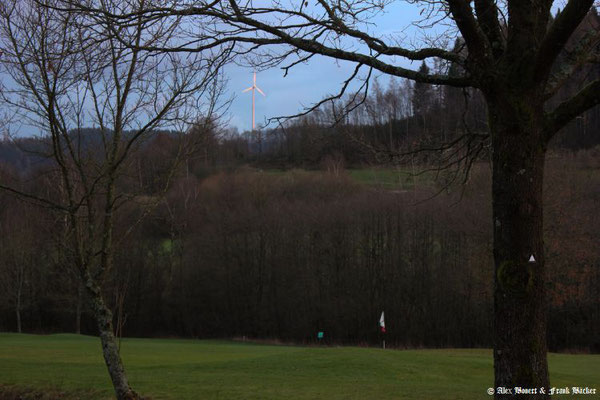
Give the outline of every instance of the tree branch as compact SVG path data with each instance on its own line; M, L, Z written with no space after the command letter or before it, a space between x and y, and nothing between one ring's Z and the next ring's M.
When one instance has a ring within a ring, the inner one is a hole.
M64 206L47 199L37 196L33 194L24 192L9 186L0 183L0 189L10 193L15 196L26 200L36 204L44 206L50 208L62 211L70 211L70 208Z
M556 59L573 33L585 17L594 3L594 0L570 0L564 9L557 17L546 34L536 58L535 70L534 75L539 83L546 80Z
M462 35L467 45L469 52L469 56L473 57L483 64L488 62L491 55L488 51L489 45L487 38L482 30L475 17L469 1L463 0L448 0L450 12Z
M256 28L280 39L283 43L291 45L303 51L322 55L336 59L354 62L368 66L385 73L425 83L446 85L458 87L463 87L474 86L474 82L469 77L452 77L441 75L424 74L416 71L392 65L382 61L377 58L378 54L374 56L327 46L321 43L316 41L294 36L282 29L248 17L241 11L235 1L230 0L230 4L234 12L233 16L222 15L224 19ZM436 49L441 52L442 50Z
M482 30L488 39L495 59L499 58L503 52L506 44L503 36L498 18L498 9L494 0L475 0L474 2L476 14Z
M548 141L552 138L554 134L569 122L580 114L596 105L600 104L600 80L596 80L586 86L574 96L558 105L554 110L546 115L546 140Z
M389 46L379 39L346 25L324 1L318 2L326 9L327 18L317 19L306 13L289 9L261 8L242 8L233 0L229 0L229 9L217 9L216 2L197 7L193 6L178 8L147 8L131 13L119 15L102 8L95 8L80 4L71 0L61 0L65 5L64 9L83 11L96 14L101 18L109 19L126 25L142 15L150 21L168 17L202 16L219 20L230 25L230 31L221 29L213 35L202 35L198 38L187 43L164 46L150 46L143 44L137 47L129 42L128 47L158 52L199 52L229 43L252 43L258 45L287 44L305 52L318 54L337 59L349 61L371 67L384 73L426 83L463 87L474 86L474 82L468 77L450 77L443 75L423 74L382 61L379 56L398 56L413 60L423 60L429 58L438 58L464 65L464 59L460 55L441 48L427 48L412 50L396 46ZM366 45L373 54L362 53L346 50L317 41L326 32L356 38ZM261 21L248 15L263 15L268 13L276 13L283 14L283 19L290 18L303 19L305 23L284 24L278 25ZM317 26L317 31L304 32L300 36L297 30ZM257 31L266 33L269 37L255 35Z

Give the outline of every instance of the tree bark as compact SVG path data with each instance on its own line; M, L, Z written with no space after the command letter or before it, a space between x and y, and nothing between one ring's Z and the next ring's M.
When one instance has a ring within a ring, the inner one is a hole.
M16 310L17 333L22 333L21 321L20 306L19 302L17 302Z
M18 284L16 296L16 302L15 307L17 327L17 332L22 334L21 311L21 301L23 285L24 278L24 274L23 270L24 268L22 264L20 264L19 267Z
M76 334L81 334L81 315L82 311L83 291L83 284L80 282L78 282L77 299L76 309L76 313L75 330Z
M137 400L141 398L130 386L120 356L117 342L113 332L112 314L104 302L100 288L89 275L86 279L86 288L90 302L97 324L101 341L103 355L118 400Z
M536 101L522 98L509 100L502 104L493 101L488 102L493 151L493 179L492 183L493 205L495 278L494 283L495 334L494 345L494 360L496 399L513 399L517 393L520 399L547 399L549 383L547 360L546 328L547 324L545 274L543 247L543 174L545 151L543 124L543 107L534 105ZM525 394L518 394L518 387L528 390Z

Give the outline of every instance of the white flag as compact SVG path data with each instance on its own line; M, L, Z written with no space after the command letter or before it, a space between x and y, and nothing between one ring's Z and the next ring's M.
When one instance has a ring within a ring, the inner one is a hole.
M386 332L384 316L384 312L382 310L381 316L379 321L380 329L381 327L381 332L384 333Z

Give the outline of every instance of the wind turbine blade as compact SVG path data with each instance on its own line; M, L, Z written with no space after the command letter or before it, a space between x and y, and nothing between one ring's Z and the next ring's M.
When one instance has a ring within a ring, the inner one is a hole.
M250 87L242 91L242 93L249 91L253 89L253 87Z
M258 92L262 94L262 95L266 97L265 93L260 89L261 88L256 87L256 90L258 90Z

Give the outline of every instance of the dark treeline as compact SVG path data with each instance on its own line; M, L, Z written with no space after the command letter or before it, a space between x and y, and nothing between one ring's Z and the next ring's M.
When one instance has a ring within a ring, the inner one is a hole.
M352 95L325 105L307 115L289 121L280 127L246 135L252 150L251 155L266 165L309 168L330 163L332 159L347 166L358 166L366 163L375 164L380 162L379 155L389 153L407 153L417 148L438 148L466 134L487 133L487 110L481 94L471 89L465 90L399 81L392 78L385 87L376 82L370 94L346 116L343 111L353 107ZM550 147L555 150L564 149L574 151L591 148L600 145L600 138L596 133L600 128L600 106L596 106L565 127L554 138ZM577 82L568 83L555 95L557 100L572 95L577 85L600 76L600 66L594 65L577 75ZM436 153L427 152L419 154L418 162L434 162ZM422 69L429 70L424 63Z
M408 182L397 190L385 190L354 183L344 174L298 171L276 174L249 169L202 178L189 171L203 171L201 158L182 169L163 202L140 224L135 224L146 199L141 195L122 212L116 224L118 250L113 269L105 277L105 294L113 311L118 335L137 336L233 337L266 338L295 342L313 342L317 331L324 331L327 343L376 344L380 339L377 323L381 311L385 309L390 346L491 346L492 280L489 174L487 164L478 164L465 190L443 194L421 203L438 190L434 181L414 186ZM547 253L554 284L550 311L549 341L552 350L577 349L597 351L600 325L600 254L597 245L600 234L597 207L599 167L597 149L549 159L547 196ZM64 224L52 211L25 204L2 192L0 216L0 272L1 276L0 329L33 332L76 331L95 334L95 327L63 244ZM122 180L128 184L160 179L159 162L168 152L169 137L159 136L138 161L131 162L131 173ZM46 182L22 182L36 186L35 190L52 190L51 175ZM145 166L139 175L139 163Z

